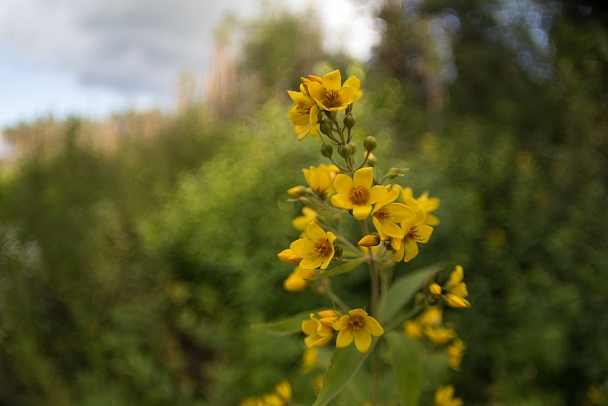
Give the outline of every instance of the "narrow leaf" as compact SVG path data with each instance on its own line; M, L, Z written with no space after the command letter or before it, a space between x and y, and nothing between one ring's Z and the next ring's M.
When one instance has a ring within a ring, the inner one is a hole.
M421 357L421 350L418 344L402 334L393 331L386 334L386 339L391 355L393 370L401 401L403 406L414 406L418 405L422 381L423 369L423 365Z
M379 315L381 315L379 322L384 323L392 319L415 295L421 288L430 275L439 271L445 267L441 264L435 264L404 275L395 280L391 285L386 295L381 298Z
M374 339L369 351L364 354L359 353L353 344L344 348L336 349L333 356L324 378L323 385L313 406L325 406L341 392L348 384L356 374L363 364L377 343L379 339Z
M312 281L320 279L345 273L353 270L368 259L365 257L361 257L356 259L349 261L343 264L339 265L313 277L306 279Z
M261 330L272 335L283 336L302 332L301 325L302 325L302 321L310 319L310 313L315 313L314 310L299 313L293 317L279 321L251 325L251 328L255 330Z

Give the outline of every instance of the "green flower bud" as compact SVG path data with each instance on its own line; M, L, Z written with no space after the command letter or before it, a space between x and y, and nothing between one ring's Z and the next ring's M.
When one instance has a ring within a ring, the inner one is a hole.
M342 145L339 146L338 151L341 157L346 158L350 157L353 153L353 148L351 144L349 142L348 144Z
M376 139L374 136L370 135L364 139L364 145L365 149L369 152L373 151L376 147L377 143L376 144Z
M326 121L323 121L320 126L321 132L327 135L330 135L331 133L332 132L330 123Z
M351 114L347 114L349 115L346 115L343 121L345 126L350 129L355 126L356 121L353 115Z
M343 249L342 246L336 243L334 243L334 257L338 258L342 258L341 257L343 253Z
M357 147L356 143L355 143L351 141L347 144L350 145L352 150L352 153L350 154L354 154L356 152L357 148Z
M331 158L333 154L333 147L329 144L323 144L321 148L321 153L324 157Z
M388 173L387 176L389 179L393 179L399 176L405 176L404 173L405 172L409 171L408 170L407 168L391 168Z

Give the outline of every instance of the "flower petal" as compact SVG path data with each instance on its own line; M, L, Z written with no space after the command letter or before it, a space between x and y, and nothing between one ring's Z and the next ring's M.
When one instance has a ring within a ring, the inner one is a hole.
M376 185L371 188L370 191L369 203L373 204L376 203L384 197L387 193L387 191L385 187L380 185Z
M353 209L353 204L347 196L343 194L336 194L338 195L333 195L331 198L332 205L338 208L344 209L347 210Z
M306 232L307 235L313 243L313 245L317 243L318 243L319 240L326 240L327 236L324 230L318 225L314 221L309 223Z
M353 187L357 187L362 186L368 189L370 189L372 185L373 181L373 167L365 167L355 171L353 177Z
M353 205L353 209L352 207L354 217L359 220L363 220L367 218L369 215L372 209L372 205L371 204L368 204L364 205ZM332 198L332 204L333 202L333 196Z
M357 330L353 331L354 339L357 350L361 353L366 353L369 349L371 345L371 341L372 341L370 333L366 330Z
M353 181L350 177L341 173L336 175L335 180L334 178L333 186L337 193L347 196L350 193L354 186Z
M405 257L403 261L408 262L417 256L419 252L418 246L416 242L412 239L410 238L405 238L403 246L405 250Z
M365 319L365 329L371 334L375 336L380 336L384 334L384 329L376 319L368 315Z
M351 330L347 328L339 331L336 341L336 347L339 348L343 348L348 346L352 343L353 339L354 338Z
M290 250L297 255L302 258L315 254L315 249L314 251L315 246L314 242L308 239L302 238L294 241L290 244Z
M341 74L339 70L335 70L323 76L322 80L322 84L326 91L337 90L341 89Z

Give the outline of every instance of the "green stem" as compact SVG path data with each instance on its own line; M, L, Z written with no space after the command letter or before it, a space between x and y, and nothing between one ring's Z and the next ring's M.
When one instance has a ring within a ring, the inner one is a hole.
M379 292L379 271L377 267L377 263L370 248L368 254L370 258L369 264L371 288L371 316L377 319L379 318L378 312ZM374 349L373 358L372 379L371 402L372 406L377 404L376 403L378 395L380 371L380 359L379 344ZM361 220L360 222L363 235L369 235L369 229L366 220Z

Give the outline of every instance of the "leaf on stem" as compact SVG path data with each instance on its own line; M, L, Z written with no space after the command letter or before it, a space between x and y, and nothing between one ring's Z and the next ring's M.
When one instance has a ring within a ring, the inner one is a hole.
M423 372L423 364L421 356L421 349L418 343L399 333L393 331L386 334L385 338L387 342L391 355L393 370L395 381L399 390L400 399L403 406L414 406L418 405Z
M336 349L333 356L324 378L323 385L313 406L323 406L328 405L330 401L336 397L348 384L356 374L367 358L373 351L373 349L379 340L374 338L369 351L363 354L358 351L353 344L344 348Z
M315 276L307 279L308 281L312 281L349 272L353 270L363 263L369 259L366 257L361 257L337 266Z
M302 332L302 321L306 320L310 320L310 313L316 313L316 310L301 312L290 318L279 321L251 325L251 328L255 330L261 330L267 333L278 336L286 336L288 335Z
M383 324L387 321L389 321L412 299L425 283L429 276L443 269L445 265L439 264L435 264L410 273L405 274L394 281L386 294L380 299L380 310L378 314L381 316L379 321Z

